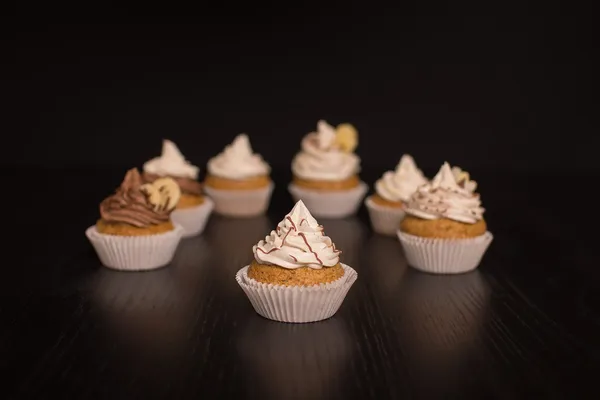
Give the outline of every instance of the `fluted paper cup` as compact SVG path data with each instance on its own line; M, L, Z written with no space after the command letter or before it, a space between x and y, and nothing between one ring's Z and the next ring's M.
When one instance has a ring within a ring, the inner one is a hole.
M204 229L211 213L214 207L213 201L206 196L203 203L197 206L183 209L177 209L170 215L173 222L182 226L183 228L183 237L185 238L195 236L201 233Z
M248 297L253 307L258 314L268 319L281 322L298 323L316 322L330 318L337 312L350 288L357 279L357 272L347 265L342 264L345 273L342 277L331 283L312 286L285 286L262 283L248 277L247 273L249 266L242 268L236 275L236 280Z
M211 197L214 202L214 211L219 214L232 217L251 217L264 214L268 208L272 192L275 184L271 183L268 187L251 190L229 190L217 189L206 186L204 189L207 195Z
M402 245L408 264L414 268L426 272L436 274L456 274L468 272L477 268L480 263L482 258L493 239L493 235L489 231L482 235L474 238L462 239L452 239L424 238L408 234L398 230L398 237Z
M292 183L287 187L295 202L302 200L313 215L317 217L330 218L343 218L355 214L359 207L363 198L367 192L368 187L363 181L356 188L340 191L321 191L308 189L300 187Z
M396 235L401 222L404 218L405 212L403 208L396 208L383 206L376 203L369 197L365 200L365 204L369 213L371 224L374 231L379 234L390 236Z
M89 227L86 231L86 235L94 248L102 264L107 267L112 269L126 271L138 271L155 269L167 265L172 259L183 234L183 228L179 225L175 224L175 229L165 233L141 236L121 236L104 234L97 231L95 226Z

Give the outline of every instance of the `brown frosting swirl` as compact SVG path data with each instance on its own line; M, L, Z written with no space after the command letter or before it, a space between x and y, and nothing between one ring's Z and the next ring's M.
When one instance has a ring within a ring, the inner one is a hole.
M167 176L174 180L178 184L180 188L182 193L192 195L201 196L203 192L202 191L202 184L195 180L189 178L173 176ZM155 180L163 177L163 176L146 172L143 173L143 178L145 182L150 183L154 182Z
M124 223L143 228L153 225L157 225L169 221L169 216L172 210L161 210L155 211L153 207L148 201L146 194L140 188L143 183L141 175L135 167L128 171L122 183L113 195L103 200L100 206L100 213L101 217L104 221L118 223Z

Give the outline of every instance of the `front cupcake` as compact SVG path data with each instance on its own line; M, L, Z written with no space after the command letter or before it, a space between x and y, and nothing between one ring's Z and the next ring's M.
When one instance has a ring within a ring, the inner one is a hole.
M150 270L166 265L171 261L182 236L184 228L171 222L170 216L179 201L181 193L178 184L171 178L160 178L151 183L144 184L138 170L134 168L128 171L120 187L100 204L100 220L93 226L86 230L86 235L95 249L103 266L119 270Z
M180 152L176 145L171 141L164 139L161 156L148 161L143 166L145 182L153 182L160 178L169 177L176 181L181 190L181 195L175 210L171 216L173 222L182 226L184 230L183 237L190 237L200 234L204 228L213 208L213 202L202 194L202 185L198 180L199 168L189 163Z
M302 200L315 215L330 218L341 218L355 214L367 190L367 185L360 181L358 174L360 170L360 159L354 152L358 142L357 132L351 124L341 124L336 129L321 119L317 125L317 131L309 133L302 141L302 149L295 157L292 162L293 181L288 188L294 200Z
M448 163L444 164L431 183L419 187L409 201L405 209L407 214L400 224L399 237L409 264L415 268L430 273L450 274L467 272L476 268L494 237L488 230L483 216L484 210L481 206L479 194L470 191L458 185Z
M340 262L340 254L330 238L324 235L323 228L312 216L302 201L298 201L291 211L266 238L253 247L254 260L250 265L243 268L236 274L236 280L246 294L257 313L266 318L277 321L298 323L319 321L329 318L335 314L341 305L349 289L357 278L357 273L350 267Z
M274 186L269 176L270 168L260 155L253 153L248 136L244 134L239 134L232 143L226 147L222 153L208 161L208 174L205 180L205 192L215 201L215 211L222 215L236 217L250 217L262 214L267 210Z
M380 234L392 236L395 235L401 222L405 215L404 206L418 187L427 183L427 180L410 155L406 154L401 157L402 158L394 171L387 171L383 175L375 184L375 193L366 199L365 204L369 212L372 226L374 231Z

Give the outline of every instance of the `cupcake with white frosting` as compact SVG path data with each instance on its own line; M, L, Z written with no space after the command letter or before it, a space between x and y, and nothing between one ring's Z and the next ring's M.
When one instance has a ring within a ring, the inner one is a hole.
M253 247L254 261L248 266L241 269L236 276L237 281L247 295L257 313L268 319L284 322L313 322L329 318L335 314L341 305L345 296L357 277L357 273L350 267L340 262L340 252L329 237L324 235L323 228L310 213L302 201L298 201L291 211L266 238Z
M404 249L409 265L426 272L447 274L467 272L477 267L493 238L492 234L488 231L483 215L485 210L481 206L480 196L458 185L448 162L444 164L431 182L418 188L405 207L406 215L401 223L398 235Z
M395 235L405 214L404 207L414 192L421 186L428 182L421 170L417 168L413 158L409 154L404 154L401 158L395 170L385 172L381 178L375 183L375 193L367 198L365 202L369 213L373 229L377 233L391 236Z
M344 217L354 214L357 210L367 190L367 185L361 181L358 174L360 170L360 159L354 152L358 142L358 136L355 128L349 124L341 124L336 129L321 119L317 124L317 131L310 133L303 138L301 145L302 149L295 157L292 162L293 182L289 185L289 190L295 200L303 200L312 212L318 216L333 218Z
M184 230L184 238L201 234L213 209L213 202L203 195L202 185L198 180L199 168L187 161L173 141L163 140L161 156L148 160L143 166L143 177L146 182L153 182L164 177L168 177L176 181L181 190L181 196L171 217L173 221L182 226Z
M226 146L223 152L209 160L207 168L208 174L205 180L205 192L215 201L215 211L223 215L237 217L249 217L262 214L267 210L274 186L270 176L270 166L263 160L261 156L253 152L248 136L244 134L239 134L230 145Z

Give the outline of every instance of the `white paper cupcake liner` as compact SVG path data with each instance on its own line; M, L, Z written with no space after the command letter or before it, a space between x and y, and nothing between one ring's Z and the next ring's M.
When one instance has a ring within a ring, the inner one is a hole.
M387 207L377 204L369 197L365 200L365 204L369 213L371 224L374 231L379 234L390 236L394 236L398 230L401 222L404 218L406 212L401 208L397 208Z
M304 286L285 286L262 283L248 277L247 273L249 266L242 268L236 275L236 280L248 297L256 312L260 315L268 319L281 322L298 323L316 322L330 318L337 312L350 288L357 279L357 272L347 265L342 264L345 273L341 278L331 283L308 287Z
M232 217L250 217L259 215L265 213L269 205L270 199L275 185L271 182L268 187L252 190L228 190L216 189L206 186L204 189L207 195L211 197L214 202L214 211L219 214Z
M166 233L142 236L122 236L103 234L98 232L94 225L86 230L86 235L95 249L102 264L107 267L115 270L130 271L152 270L167 265L172 259L183 234L183 228L176 224L175 229Z
M330 218L343 218L355 214L359 207L363 198L367 192L368 187L364 182L360 182L359 186L348 190L340 191L320 191L303 188L293 184L288 185L288 189L295 202L302 200L313 215L317 217Z
M185 238L195 236L201 233L204 229L211 213L214 207L213 201L206 196L203 203L197 206L183 209L176 209L171 215L171 219L173 223L181 225L183 228L183 237Z
M478 237L466 239L448 239L424 238L408 234L398 230L397 233L403 248L408 264L416 269L429 273L440 274L456 274L468 272L478 267L483 256L493 239L493 236L489 231Z

